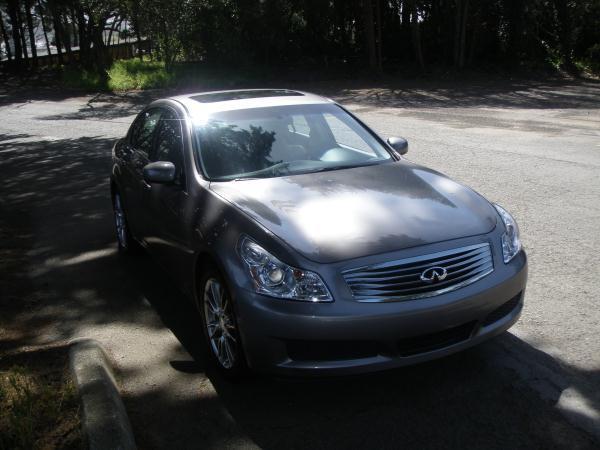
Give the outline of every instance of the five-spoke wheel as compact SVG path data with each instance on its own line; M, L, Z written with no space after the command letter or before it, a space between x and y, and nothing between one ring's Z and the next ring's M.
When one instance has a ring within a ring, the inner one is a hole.
M203 279L200 300L205 333L213 359L220 370L231 376L237 376L245 366L243 359L242 350L232 301L221 277L216 273L210 272Z
M120 194L116 193L114 197L114 214L116 231L118 243L119 247L123 249L127 249L128 245L128 240L127 225L125 220L125 216L121 200Z
M135 253L140 249L139 245L132 235L129 229L122 198L119 192L115 192L113 196L113 204L115 227L119 251L126 254Z

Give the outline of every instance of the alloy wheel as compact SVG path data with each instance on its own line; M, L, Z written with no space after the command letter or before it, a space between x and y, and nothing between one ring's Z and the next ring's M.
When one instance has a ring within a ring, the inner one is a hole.
M127 228L124 211L122 205L121 199L119 194L115 194L114 201L114 213L116 230L118 242L120 247L126 250L128 245L127 232Z
M221 366L226 369L232 369L236 363L238 356L238 345L235 321L233 315L232 304L224 287L218 279L210 278L205 282L203 301L205 324L210 345L212 351Z

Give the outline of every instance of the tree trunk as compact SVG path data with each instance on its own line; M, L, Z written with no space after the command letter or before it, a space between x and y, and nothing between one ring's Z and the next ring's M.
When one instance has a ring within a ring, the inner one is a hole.
M8 0L7 4L9 17L11 23L12 35L14 50L15 59L14 60L15 69L18 71L22 69L23 63L23 53L18 16L18 0Z
M7 61L10 63L12 59L12 51L10 45L9 38L5 27L4 24L3 16L0 15L0 29L5 45L7 57Z
M368 59L369 68L377 70L377 58L373 11L372 0L362 0L363 10L363 18L365 41Z
M72 46L80 46L79 37L80 36L79 29L79 25L77 13L74 4L70 6L69 11L71 18L72 41ZM80 50L81 53L81 47Z
M456 0L455 28L454 45L454 60L455 66L459 69L464 68L465 59L466 35L466 29L468 14L468 10L469 0Z
M554 0L554 4L556 9L559 28L559 44L561 55L564 59L564 66L571 71L574 67L572 56L573 43L572 41L573 37L568 0Z
M464 0L464 4L461 25L460 41L459 54L459 69L463 69L465 64L466 42L466 29L468 16L468 12L469 0Z
M460 37L461 23L461 18L462 6L463 0L455 0L455 7L456 7L454 19L455 19L454 28L454 37L453 54L453 58L454 66L456 67L458 66L459 54Z
M468 56L467 61L467 66L472 66L476 52L477 48L478 39L479 35L480 21L476 20L473 20L473 23L471 35L471 42Z
M110 28L107 40L106 45L110 47L112 45L111 40L112 40L112 36L117 26L117 24L120 24L120 22L117 22L118 16L113 17L113 21Z
M525 6L523 1L519 0L510 0L507 2L508 18L508 44L507 53L512 63L518 63L520 56L524 25Z
M84 13L80 5L76 5L75 9L77 24L79 45L80 51L79 53L80 57L80 63L85 67L91 66L90 59L90 41L88 38L87 25Z
M348 47L346 36L346 26L344 10L344 0L335 0L334 5L335 21L336 25L335 30L337 30L337 44L340 52L344 57Z
M25 7L27 26L29 34L29 39L30 41L32 58L34 67L37 67L38 63L37 58L37 52L35 36L33 24L33 20L31 12L32 4L32 0L26 0L24 5Z
M116 29L117 35L117 45L120 45L121 43L121 31L122 23L124 19L122 17Z
M136 35L137 43L137 53L140 60L143 60L143 55L141 45L141 34L140 27L139 14L137 9L138 7L135 1L132 13L132 24Z
M406 34L410 34L410 6L409 8L408 3L406 0L402 0L401 20L402 28L408 33Z
M69 63L74 62L71 45L71 38L69 30L67 18L62 14L60 14L58 19L63 45L66 51L68 58Z
M45 23L45 16L43 6L42 8L41 0L38 0L38 12L39 14L45 41L47 52L49 56L49 61L51 62L52 61L50 44L47 33L47 29Z
M380 2L382 0L375 0L376 4L376 14L377 36L376 44L377 56L377 69L380 73L383 71L382 64L382 20Z
M106 78L106 69L110 67L111 61L110 55L107 54L106 47L104 43L103 31L105 27L107 18L100 18L95 20L93 16L89 16L88 21L88 28L90 41L93 43L92 51L91 53L94 67L99 75L104 78Z
M411 37L412 33L411 28L411 7L412 0L401 0L401 13L400 17L401 21L401 36L403 51L410 50L410 43L412 39Z
M29 57L29 53L27 49L25 31L25 27L23 22L22 13L19 5L17 12L17 18L19 30L19 34L21 39L21 45L22 47L25 66L28 66Z
M52 7L52 17L54 32L55 44L57 51L58 60L60 65L64 64L64 60L62 50L62 45L60 29L59 21L57 19L57 15L56 10Z
M418 19L418 12L415 4L413 2L413 5L411 17L412 17L411 24L412 39L416 58L420 68L423 73L425 70L425 66L424 59L422 51L420 26Z

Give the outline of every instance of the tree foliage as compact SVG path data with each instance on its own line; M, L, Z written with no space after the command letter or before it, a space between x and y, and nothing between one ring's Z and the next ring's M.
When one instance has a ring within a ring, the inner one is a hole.
M0 0L1 23L0 34L4 55L15 67L22 68L35 65L36 58L33 28L43 28L47 47L55 46L60 62L78 61L83 67L103 72L112 61L106 47L112 43L111 36L127 24L127 31L140 40L152 41L153 55L169 68L177 61L207 61L226 64L307 65L319 66L346 63L365 65L378 72L389 66L414 65L424 70L432 66L475 67L492 63L513 65L547 61L568 67L577 59L598 59L600 51L600 0L168 0ZM77 47L78 58L72 57L73 47Z

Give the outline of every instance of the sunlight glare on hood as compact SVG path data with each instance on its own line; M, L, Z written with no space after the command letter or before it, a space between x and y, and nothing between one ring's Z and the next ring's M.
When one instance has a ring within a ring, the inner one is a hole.
M390 211L379 203L374 203L368 194L358 193L349 193L336 196L333 203L330 198L317 198L309 200L301 205L295 215L298 222L302 224L302 229L307 237L315 243L323 242L329 245L333 242L338 241L343 245L345 240L356 240L366 235L372 224L385 222L391 219ZM340 228L340 223L345 224Z

